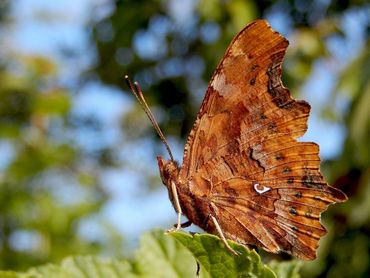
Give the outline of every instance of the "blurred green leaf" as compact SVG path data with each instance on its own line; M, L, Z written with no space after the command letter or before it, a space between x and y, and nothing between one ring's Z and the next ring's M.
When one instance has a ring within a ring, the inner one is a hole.
M17 278L21 277L23 278L28 276L18 274L18 273L11 271L0 271L0 278Z
M256 18L257 10L256 6L254 2L255 1L236 0L232 0L234 1L228 1L226 5L235 29L240 30L248 23L252 21L252 20Z
M254 251L250 251L238 244L230 243L241 255L236 256L231 254L224 248L223 244L216 236L205 234L191 236L182 232L176 232L166 235L161 231L157 230L143 235L140 242L140 247L135 255L135 260L123 260L105 259L89 256L85 257L79 256L66 258L59 264L48 264L30 269L24 273L0 272L0 277L33 277L37 278L50 277L159 277L163 278L182 277L196 277L198 260L200 267L199 277L276 277L272 270L262 264L259 255ZM274 266L283 276L278 276L284 278L297 278L293 275L297 268L297 264L291 265L285 262L282 266L275 261Z
M44 94L39 94L35 99L32 109L34 113L45 115L55 114L59 114L64 115L69 111L70 107L70 99L66 91L60 89L56 89Z
M106 196L97 177L96 166L103 168L105 164L101 161L89 161L89 168L79 160L90 160L85 152L73 141L70 108L71 92L59 84L56 77L58 73L57 66L51 59L38 56L17 54L16 52L3 57L0 73L0 128L1 146L7 155L1 162L0 186L0 267L7 269L23 269L32 265L55 261L72 254L95 254L102 250L102 240L91 240L81 237L78 232L80 224L84 218L98 211L103 204ZM115 254L122 253L118 248L122 239L107 232L104 249ZM83 186L81 182L89 183L90 187ZM82 123L72 128L83 127ZM28 238L24 242L18 238Z
M45 57L41 56L25 55L21 55L23 56L20 56L25 67L25 70L37 76L41 76L54 75L57 73L57 66L49 59Z
M302 277L299 275L299 271L303 263L299 261L295 260L291 261L285 261L279 262L275 260L272 261L268 263L268 265L276 274L278 278L297 278Z
M13 278L45 278L50 277L61 278L74 277L72 278L87 277L136 277L130 273L131 267L129 263L125 261L98 258L89 256L85 257L78 256L76 257L70 257L63 260L60 265L49 264L33 268L23 273L0 272L0 278Z

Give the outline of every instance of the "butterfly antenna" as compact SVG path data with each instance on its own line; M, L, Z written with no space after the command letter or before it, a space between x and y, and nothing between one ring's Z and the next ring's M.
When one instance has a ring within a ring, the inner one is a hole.
M146 102L142 92L139 86L138 82L135 81L133 86L128 76L126 74L125 79L125 80L128 86L140 104L142 108L148 117L150 121L155 129L161 140L164 144L169 154L171 160L174 161L174 159L170 148L165 137L158 124L154 116Z

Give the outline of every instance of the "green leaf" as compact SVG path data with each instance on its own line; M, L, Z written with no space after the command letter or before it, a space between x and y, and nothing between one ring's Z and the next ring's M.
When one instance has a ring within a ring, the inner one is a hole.
M33 108L32 106L33 112L43 115L55 114L56 115L64 115L68 113L71 105L69 96L67 92L61 89L55 89L45 94L40 94L34 99Z
M21 276L15 272L11 271L0 271L0 278L17 278Z
M254 250L250 251L242 245L229 241L230 246L236 250L240 255L236 256L227 251L222 241L216 236L208 234L196 234L192 236L183 232L174 232L170 234L192 253L200 265L201 269L203 268L210 277L276 277L272 270L261 262L261 258L259 256Z
M30 277L35 278L54 277L58 278L67 277L128 277L134 278L159 277L163 278L182 277L197 277L198 262L200 268L198 277L202 278L217 277L277 277L270 268L261 263L260 257L254 250L250 251L243 246L232 242L229 243L241 255L235 256L227 251L218 237L207 234L197 234L193 236L183 232L172 232L170 236L159 230L144 234L141 239L139 248L135 254L135 260L104 259L90 256L83 257L79 256L66 258L59 264L49 264L32 268L25 272L18 272L0 271L0 278L26 278ZM297 272L294 266L275 263L274 267L282 277L299 277L291 275Z
M54 277L113 277L128 277L131 270L131 266L127 261L123 261L107 259L102 259L94 257L70 257L63 261L60 267L49 265L37 268L30 271L31 274L41 274L41 277L49 277L50 273L53 273Z
M48 264L38 267L32 268L25 273L4 271L0 271L0 278L38 278L51 277L55 278L74 277L78 278L91 277L113 277L111 278L120 277L137 277L130 273L132 268L129 262L125 261L106 259L88 256L84 257L80 256L70 257L63 260L60 265Z
M279 278L300 278L299 271L302 265L302 262L294 260L293 261L289 261L279 262L275 260L273 261L272 261L268 264L270 268L274 269L273 270Z
M166 235L163 230L157 230L150 233L147 233L142 236L140 247L136 254L137 262L137 266L141 274L146 277L196 277L197 266L196 261L190 252L179 242L170 236ZM204 278L208 276L200 276Z
M191 253L172 237L165 235L163 231L154 231L143 235L140 242L140 246L135 255L136 260L132 261L128 260L104 259L89 256L85 257L79 256L73 257L69 257L63 260L60 265L54 264L49 264L29 269L27 272L10 272L0 271L0 278L37 277L35 278L54 277L58 278L67 277L164 277L196 277L197 265L195 260ZM210 277L201 273L201 277Z

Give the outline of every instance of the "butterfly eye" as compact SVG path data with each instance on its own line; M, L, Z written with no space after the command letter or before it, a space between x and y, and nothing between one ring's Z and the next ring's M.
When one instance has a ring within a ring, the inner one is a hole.
M157 159L160 172L160 176L163 183L166 184L166 182L168 179L168 172L167 165L164 160L161 156L157 156Z

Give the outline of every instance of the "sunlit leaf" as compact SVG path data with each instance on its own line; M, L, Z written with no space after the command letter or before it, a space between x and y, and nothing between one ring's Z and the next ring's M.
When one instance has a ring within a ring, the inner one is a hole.
M230 241L229 244L240 254L237 256L230 253L224 246L223 242L216 236L208 234L196 234L192 236L189 234L182 232L174 232L170 234L175 238L193 254L202 269L212 277L276 277L272 270L261 262L261 258L254 250L250 251L245 247Z
M137 262L141 273L150 277L195 277L197 266L194 258L188 250L182 246L182 244L170 236L164 234L164 231L160 230L144 234L141 239L141 246L136 254Z
M282 261L284 262L273 261L269 262L268 266L276 273L277 277L282 278L300 278L299 271L302 265L302 262L295 260L292 261Z
M236 256L229 253L216 236L205 234L192 236L182 232L175 232L167 235L162 231L157 230L143 235L140 242L140 246L135 255L135 260L104 259L90 256L83 257L79 256L66 258L59 264L49 264L32 268L25 272L0 272L0 277L33 277L37 278L56 277L157 277L163 278L182 277L199 277L203 278L214 277L276 277L272 270L262 264L259 255L254 251L250 251L238 244L230 243L241 255ZM284 278L297 278L296 274L297 266L292 265L275 263L274 266Z

